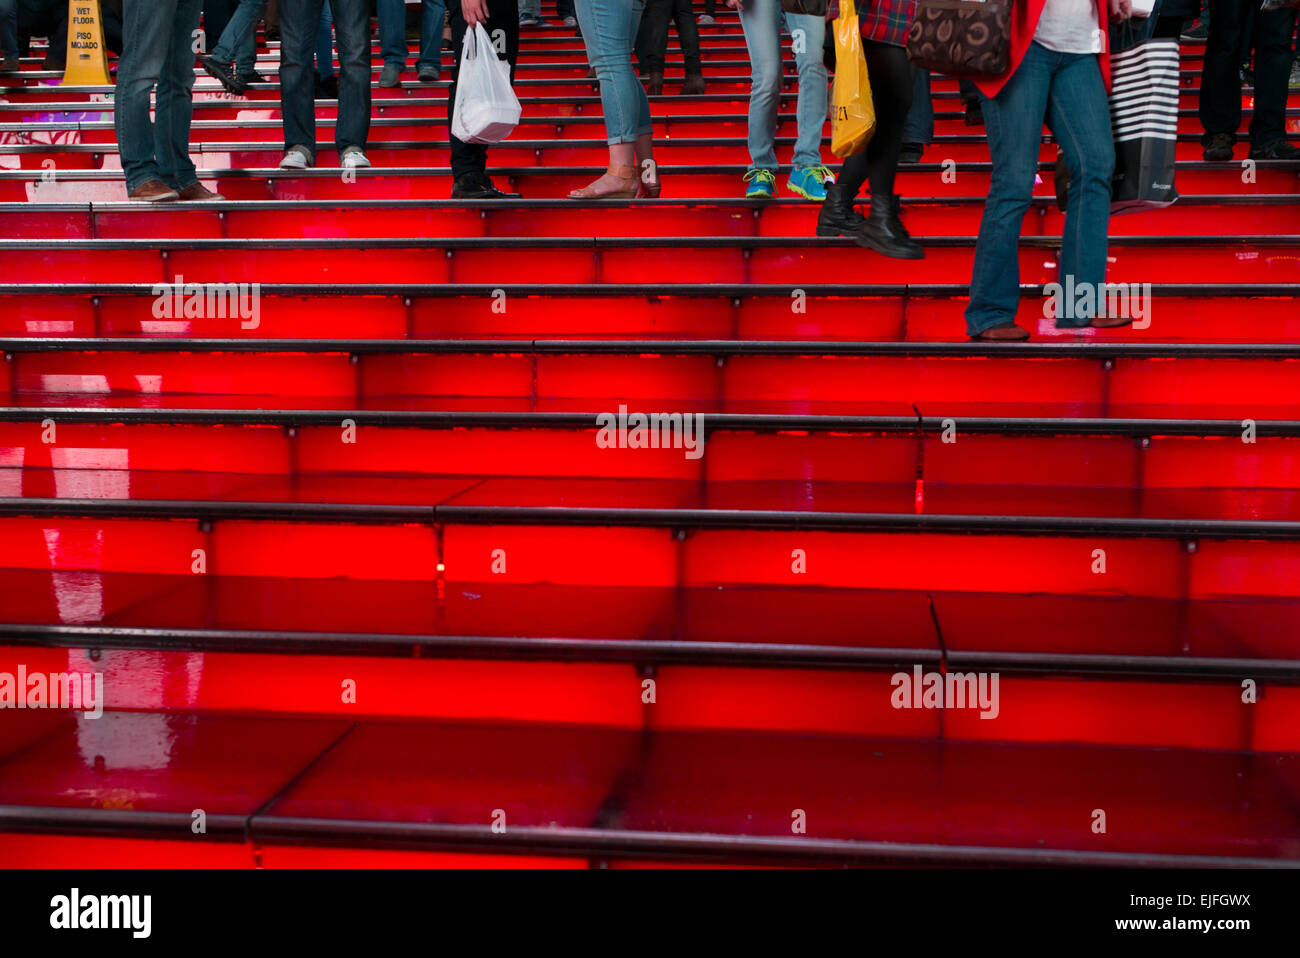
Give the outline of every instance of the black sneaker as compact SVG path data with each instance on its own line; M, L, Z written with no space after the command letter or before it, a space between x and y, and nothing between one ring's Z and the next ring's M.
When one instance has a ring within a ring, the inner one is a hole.
M511 199L520 198L521 194L504 192L496 188L486 173L478 172L469 172L455 178L451 192L451 199Z
M1288 142L1284 139L1280 139L1269 144L1261 146L1252 145L1249 154L1249 159L1278 160L1300 160L1300 148Z
M386 63L382 68L378 82L378 86L382 88L394 88L399 86L400 80L401 67L395 64Z
M1215 133L1203 142L1203 156L1206 161L1214 162L1221 161L1231 161L1233 157L1233 149L1235 142L1235 138L1232 134L1224 133Z
M418 68L417 77L420 83L434 83L439 81L440 77L440 67L435 65L425 65Z
M246 85L254 83L265 83L270 82L268 78L254 70L250 70L245 72L240 72L237 74L238 80Z
M1198 20L1189 28L1181 33L1181 39L1185 41L1205 41L1208 37L1208 24Z
M232 94L239 95L245 92L247 88L234 71L231 64L222 63L209 55L205 55L198 58L199 64L209 75L218 80L225 89Z

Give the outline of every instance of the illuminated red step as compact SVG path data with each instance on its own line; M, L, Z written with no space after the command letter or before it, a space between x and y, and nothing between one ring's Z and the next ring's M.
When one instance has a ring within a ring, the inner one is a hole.
M64 721L41 747L10 756L0 795L6 828L43 827L63 833L165 841L191 827L193 808L203 807L210 823L206 842L186 836L193 845L242 840L241 825L257 845L318 844L577 856L581 859L659 855L805 863L1197 864L1286 862L1294 860L1296 757L1290 754L1248 756L1231 752L1010 745L672 731L671 708L663 709L649 738L641 730L364 722L349 730L344 722L136 713L101 718L122 731L98 746L98 764L87 754L85 720ZM108 794L133 798L128 810L103 809ZM1107 809L1106 832L1091 828L1093 808ZM170 756L165 767L150 767L149 746ZM806 815L807 834L791 834L792 815ZM31 838L17 847L33 852L50 838ZM282 795L276 792L320 756Z
M258 326L245 330L245 321L219 317L165 320L154 317L155 284L68 284L0 286L0 332L10 336L55 337L104 336L288 338L306 340L334 338L603 339L729 339L889 341L965 340L966 288L959 286L867 284L837 285L800 284L811 307L802 314L792 313L792 287L753 285L648 286L516 285L261 285ZM1226 284L1152 285L1152 322L1146 329L1060 331L1045 317L1041 290L1024 287L1017 321L1040 337L1063 340L1213 343L1300 341L1300 312L1296 308L1297 285ZM1225 312L1248 309L1250 324L1223 323ZM501 294L507 297L504 312L488 308ZM191 222L204 222L191 212Z
M617 568L627 585L735 586L765 584L915 590L1004 591L1009 567L1017 569L1017 586L1028 593L1078 594L1107 586L1134 595L1207 597L1292 596L1300 545L1293 523L1014 516L949 516L651 509L641 510L459 506L394 506L196 501L3 500L0 535L9 568L191 574L197 548L206 552L210 574L381 579L608 584L610 569ZM1098 570L1098 549L1105 553L1105 572ZM802 572L797 551L809 560Z
M72 245L40 240L0 240L0 282L60 282L74 276L83 282L171 283L178 274L193 282L397 283L414 276L427 283L500 283L502 249L516 248L508 278L513 283L636 284L649 275L672 277L672 283L788 283L793 290L807 283L834 283L851 274L863 282L926 283L938 276L968 277L974 252L974 237L918 237L928 251L925 260L892 260L858 248L848 240L805 237L719 237L475 238L259 240L86 241ZM1300 237L1257 237L1243 248L1226 245L1217 237L1130 236L1111 238L1109 282L1184 282L1190 274L1202 283L1227 282L1290 283L1300 281ZM1041 283L1057 280L1056 238L1023 237L1019 249L1022 283Z
M140 650L417 658L490 657L535 660L790 666L833 669L906 667L921 663L1025 673L1164 676L1250 676L1291 681L1300 676L1299 604L1292 599L1178 600L1097 595L1033 596L779 587L725 589L484 583L447 587L434 582L279 578L273 590L252 577L81 572L0 569L0 580L13 597L0 620L0 643L22 646Z
M95 340L17 340L0 341L9 361L0 367L0 386L24 406L61 405L65 396L126 397L204 396L209 407L220 408L225 397L279 394L289 397L321 397L323 408L403 408L424 398L452 400L483 396L491 409L518 399L533 402L587 400L582 409L604 412L610 397L659 405L650 411L673 412L677 403L742 411L797 411L800 403L815 412L875 404L902 414L915 404L926 417L1022 416L1285 420L1300 419L1300 350L1261 348L1259 356L1206 349L1180 356L1176 346L1143 354L1141 347L1100 349L1092 354L1068 347L991 351L984 347L894 355L862 347L770 342L583 344L418 342L401 352L388 343L318 343L309 351L295 351L292 344L218 340L191 351L178 341L113 341L111 351L100 351Z
M118 238L292 238L304 236L375 237L434 235L463 236L563 236L581 229L595 236L752 235L791 236L814 229L818 207L791 197L758 204L738 197L705 203L662 200L650 205L631 204L575 208L565 201L541 200L472 204L456 201L339 201L305 210L300 204L247 201L168 210L125 203L57 205L7 204L0 206L0 229L7 238L113 239ZM1271 196L1185 197L1172 208L1113 218L1111 235L1149 235L1217 229L1232 235L1278 235L1294 228L1300 212L1300 193ZM905 198L907 224L918 235L971 235L979 230L983 198ZM1060 235L1064 218L1050 198L1038 198L1025 216L1023 235Z

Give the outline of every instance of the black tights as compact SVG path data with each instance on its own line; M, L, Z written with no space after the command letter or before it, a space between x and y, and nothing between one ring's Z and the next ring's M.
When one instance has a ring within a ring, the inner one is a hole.
M836 182L847 189L850 196L856 196L864 183L869 181L872 197L893 197L904 121L911 106L913 85L913 67L902 47L863 39L863 45L876 115L876 129L866 148L861 152L846 158Z

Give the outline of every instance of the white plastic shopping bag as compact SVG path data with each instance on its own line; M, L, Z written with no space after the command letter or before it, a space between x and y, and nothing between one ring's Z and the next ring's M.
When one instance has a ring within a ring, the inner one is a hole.
M521 114L521 105L511 86L508 62L499 58L483 25L479 22L473 30L467 30L464 37L457 86L452 132L461 141L469 143L494 143L505 139L518 124Z

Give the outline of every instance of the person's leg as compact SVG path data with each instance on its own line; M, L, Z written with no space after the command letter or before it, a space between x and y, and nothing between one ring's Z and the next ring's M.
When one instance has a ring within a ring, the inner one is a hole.
M1047 123L1064 154L1070 173L1070 182L1059 266L1060 281L1064 284L1072 275L1076 287L1085 284L1100 292L1105 281L1107 254L1107 237L1114 167L1114 148L1109 104L1097 58L1090 54L1067 55L1052 77L1047 105ZM1056 317L1057 327L1086 326L1093 316L1076 314L1073 318Z
M227 27L239 0L202 0L202 27L204 34L205 48L210 54Z
M1018 246L1023 219L1031 199L1053 70L1061 55L1032 42L1022 62L996 97L983 99L983 110L992 160L992 179L978 234L970 290L970 300L965 314L968 334L973 336L992 328L1014 322L1019 302L1019 269Z
M211 48L211 55L221 63L228 64L232 63L238 54L242 59L245 55L245 45L253 39L257 23L265 6L265 0L242 0L217 40L215 46Z
M570 18L575 16L574 11L574 0L557 0L557 14L562 20Z
M1235 139L1241 120L1242 85L1240 78L1239 51L1247 0L1209 0L1212 17L1204 55L1199 102L1199 118L1204 131L1202 144L1207 146L1215 135L1228 135Z
M150 117L152 89L160 78L167 57L177 11L177 0L124 0L124 50L118 66L115 91L114 124L128 193L150 180L159 180L159 167L155 151L155 138Z
M700 44L698 28L691 5L691 0L672 0L673 19L676 25L679 44L684 56L686 77L703 75L700 54ZM665 30L664 47L662 51L666 56L667 30ZM818 18L820 22L824 29L824 19Z
M192 89L195 81L193 35L199 26L203 0L170 0L166 5L175 9L167 52L157 86L154 129L155 149L160 178L173 189L180 190L197 181L196 169L189 155L189 141L193 108Z
M640 162L637 156L638 139L645 145L648 155L652 127L646 95L631 66L630 55L644 5L643 0L580 0L577 9L588 56L600 82L602 106L610 151L609 172L587 187L569 195L581 198L621 194L636 190Z
M370 36L368 6L366 0L331 0L340 66L339 113L336 128L336 145L340 154L349 146L355 146L365 150L371 118Z
M912 104L904 121L901 137L902 144L922 146L932 144L934 135L934 115L931 94L931 80L929 71L918 67L914 72Z
M608 143L612 145L633 143L638 135L650 132L649 109L644 90L631 67L630 54L642 10L643 0L582 0L577 7L589 58L600 83L601 98Z
M19 37L42 36L47 38L47 52L42 64L43 70L64 70L66 63L68 5L57 0L19 0L17 7L16 28Z
M0 0L0 59L10 59L18 57L17 11L17 0Z
M106 7L101 7L102 22L104 33L106 50L120 57L123 49L123 24L119 11Z
M321 6L321 12L316 33L315 48L315 63L317 76L321 81L335 76L334 62L333 21L332 11L330 0L324 0Z
M635 53L641 76L646 77L658 76L661 84L665 65L670 7L672 0L647 0L639 24L635 41ZM651 91L661 93L661 88Z
M417 62L417 71L422 68L431 67L440 72L441 66L441 49L443 28L445 17L445 0L423 0L421 14L420 39L420 52ZM460 0L451 0L453 4Z
M490 37L500 31L506 38L506 58L509 64L513 83L517 61L519 40L519 15L515 0L488 0L488 19L484 26ZM486 144L465 143L449 132L452 172L454 182L469 174L472 178L485 177L488 152ZM453 61L450 86L447 99L448 128L453 127L458 77L461 63L464 36L468 28L458 0L451 0L448 8L452 33ZM474 184L492 190L489 183Z
M281 101L286 150L296 146L306 148L313 163L316 155L314 87L311 63L313 44L320 18L321 0L280 0L281 63L280 67Z
M377 0L380 51L384 64L391 64L401 69L405 65L407 53L406 27L406 10L404 0Z
M905 119L911 107L914 68L901 47L864 40L864 53L873 88L873 99L876 113L876 128L865 150L868 160L868 175L874 210L876 201L888 199L892 207L894 200L894 185Z
M796 64L799 77L797 107L797 137L794 149L792 166L796 170L823 166L820 149L827 115L827 72L822 56L825 27L825 19L817 16L787 13L786 18L794 42ZM777 102L779 105L779 81ZM779 34L774 38L779 43Z
M783 75L780 33L781 8L778 0L746 0L740 10L740 20L751 65L751 87L749 100L747 141L751 168L775 171L777 166L774 144Z
M1257 27L1255 57L1256 76L1254 94L1255 111L1249 128L1252 148L1267 148L1286 138L1285 117L1290 73L1293 60L1292 37L1296 28L1297 8L1257 11Z

